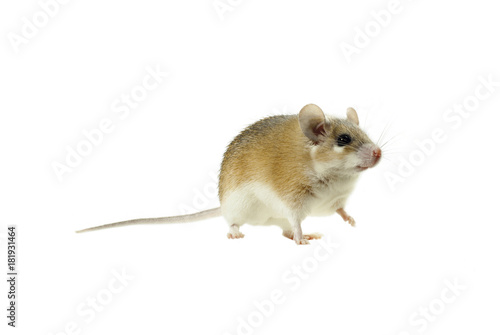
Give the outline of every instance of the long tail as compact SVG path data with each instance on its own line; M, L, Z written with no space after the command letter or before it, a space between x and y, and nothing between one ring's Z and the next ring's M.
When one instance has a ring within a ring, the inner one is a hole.
M135 219L131 220L112 223L94 227L88 228L81 230L75 232L80 233L104 229L127 226L129 225L150 224L180 223L187 223L192 222L199 221L220 216L222 215L220 207L186 215L165 217L153 218Z

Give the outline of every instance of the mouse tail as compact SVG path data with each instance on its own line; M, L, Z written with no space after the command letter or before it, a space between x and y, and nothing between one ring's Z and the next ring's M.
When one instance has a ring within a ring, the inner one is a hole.
M212 218L217 217L222 215L220 207L211 209L191 214L176 216L164 217L152 218L136 219L118 222L97 226L76 231L76 233L80 233L87 232L104 229L127 226L129 225L150 224L156 224L179 223L188 223Z

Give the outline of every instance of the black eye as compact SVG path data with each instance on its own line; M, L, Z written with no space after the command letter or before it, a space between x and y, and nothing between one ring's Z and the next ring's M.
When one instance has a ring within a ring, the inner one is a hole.
M350 144L352 141L350 135L346 134L342 134L337 138L337 142L338 146L342 147L343 146Z

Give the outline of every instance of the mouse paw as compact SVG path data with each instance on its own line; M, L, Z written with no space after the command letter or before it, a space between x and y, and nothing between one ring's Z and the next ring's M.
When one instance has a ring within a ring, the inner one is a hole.
M245 235L243 233L239 232L234 232L236 233L227 233L227 237L230 239L239 239L244 237Z
M296 244L299 245L305 245L310 244L309 240L307 238L303 238L299 240L295 240Z
M324 236L322 234L318 233L310 233L312 234L307 234L303 235L304 238L308 240L319 239L320 239Z
M341 216L344 221L349 223L352 227L355 227L355 220L349 215L347 213L343 208L339 208L337 211L337 213Z
M319 233L313 233L309 234L304 234L302 239L300 240L307 240L305 241L316 239L321 239L323 235ZM283 236L292 240L295 240L293 232L289 230L285 231L283 231ZM309 244L307 243L300 243L296 241L298 245L299 244Z

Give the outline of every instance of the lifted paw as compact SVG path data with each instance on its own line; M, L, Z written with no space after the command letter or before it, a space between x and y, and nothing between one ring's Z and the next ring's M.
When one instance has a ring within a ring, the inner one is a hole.
M349 215L347 213L343 208L341 208L337 210L337 213L342 217L344 221L348 222L352 227L355 227L355 220Z

